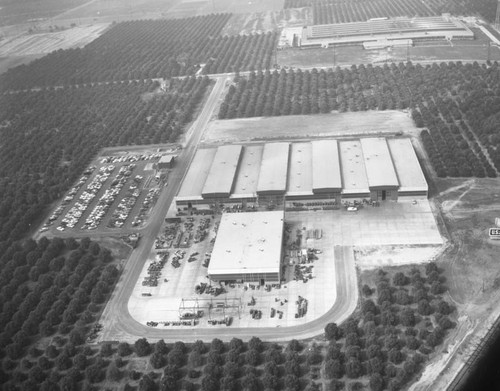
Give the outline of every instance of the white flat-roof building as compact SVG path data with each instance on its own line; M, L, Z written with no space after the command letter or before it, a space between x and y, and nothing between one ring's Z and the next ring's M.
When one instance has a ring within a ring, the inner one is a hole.
M266 282L280 282L284 217L284 211L272 211L270 212L235 213L227 213L222 215L208 270L209 278L216 281L229 281L258 282L262 284Z
M428 194L428 186L416 154L410 139L406 138L395 138L387 140L395 170L399 181L398 197L423 197L427 198Z
M217 149L213 148L205 148L203 149L198 149L187 173L183 180L182 184L176 199L177 202L182 201L189 203L201 200L203 200L202 191L210 169L212 162L214 159Z
M198 150L176 198L177 207L196 205L203 208L226 204L241 204L245 206L279 206L284 201L287 208L298 208L320 206L331 208L340 203L342 199L369 199L373 201L397 200L398 196L427 197L427 184L410 139L402 137L390 139L370 137L337 141L330 139L307 142L281 142L277 143L227 146L216 148L207 148Z
M257 188L258 195L284 195L287 189L287 179L289 155L290 143L279 142L281 143L273 143L265 144L262 159Z
M226 198L230 196L241 156L242 146L240 145L226 145L218 147L212 163L202 191L203 198Z
M241 159L239 168L235 182L233 192L230 197L234 199L255 199L257 195L257 186L264 145L251 145L244 148Z
M342 193L342 197L363 198L369 198L370 194L366 172L364 164L363 152L360 140L351 140L347 141L339 141L340 155L340 160L343 186Z
M304 26L300 37L296 32L292 37L298 41L298 46L304 48L325 47L343 45L371 45L371 42L379 42L384 40L392 45L405 40L408 45L411 41L441 39L474 39L474 34L461 20L443 16L435 16L431 17L417 17L413 18L403 17L370 20L365 22L356 22L316 25ZM284 33L285 38L291 34Z
M312 186L312 178L313 174L312 165L312 156L311 158L312 148L311 143L292 143L291 147L288 186L287 193L287 197L310 197L313 195Z
M373 200L397 200L397 191L399 187L399 182L394 167L388 145L385 138L363 138L360 140L363 153L364 164L366 171L369 189L371 194L370 197Z
M312 150L312 189L314 194L336 193L339 197L342 190L342 177L340 165L339 147L336 140L319 140L311 142Z

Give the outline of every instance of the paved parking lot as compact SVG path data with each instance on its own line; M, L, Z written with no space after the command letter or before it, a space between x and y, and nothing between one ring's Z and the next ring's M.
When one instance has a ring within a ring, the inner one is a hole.
M164 322L179 321L179 308L182 299L194 299L186 305L193 305L198 298L198 307L204 314L197 327L215 327L208 324L209 319L223 319L225 315L233 317L232 326L245 328L260 327L286 327L307 323L325 314L335 304L337 288L335 281L336 265L341 257L346 257L354 264L354 247L393 245L438 245L443 243L427 199L416 202L383 203L380 207L366 207L354 212L348 212L344 209L331 211L286 212L285 222L291 226L291 240L295 239L295 234L299 229L303 234L303 244L319 250L318 259L303 265L312 267L312 279L305 282L294 279L294 265L289 265L286 258L285 281L280 288L272 288L269 292L263 287L253 287L243 284L237 284L233 287L225 287L227 292L216 297L209 294L195 294L195 285L203 282L208 283L207 268L202 266L203 255L211 249L211 236L187 250L179 268L174 268L170 261L165 265L158 287L148 288L141 285L149 263L148 261L137 282L128 306L131 316L144 325L147 321ZM307 311L303 317L296 317L298 296L308 300ZM320 239L310 238L306 240L306 232L318 229L322 234ZM192 252L200 252L200 259L190 263L186 261ZM250 313L251 309L261 310L262 314L261 319L253 319ZM216 307L222 303L236 306L223 310ZM181 328L190 326L164 326L161 322L157 328ZM271 308L282 312L281 320L278 312L271 318ZM255 305L247 305L255 298ZM152 296L143 296L144 291ZM154 259L154 251L150 257Z

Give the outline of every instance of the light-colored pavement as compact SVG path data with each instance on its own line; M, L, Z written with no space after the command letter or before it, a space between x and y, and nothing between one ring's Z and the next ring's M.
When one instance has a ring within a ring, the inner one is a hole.
M125 265L120 280L101 317L101 322L107 325L106 334L114 337L122 334L122 330L129 323L137 323L138 328L132 339L136 339L146 334L148 330L136 322L131 318L127 308L128 301L137 280L150 252L156 236L160 229L168 209L178 191L181 182L193 158L202 134L223 92L227 77L220 77L213 88L207 101L197 119L187 133L186 144L184 148L176 161L176 167L172 172L169 179L170 184L163 191L158 200L147 225L141 232L142 238L139 245L132 253Z

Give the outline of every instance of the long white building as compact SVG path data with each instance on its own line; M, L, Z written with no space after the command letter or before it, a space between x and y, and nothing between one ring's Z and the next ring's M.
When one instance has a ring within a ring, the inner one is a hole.
M175 200L178 208L193 206L200 208L208 208L217 203L229 204L234 203L256 203L273 200L277 203L285 201L290 203L311 200L321 200L330 203L339 203L344 199L366 199L374 201L397 200L401 197L427 198L428 186L410 139L402 137L389 139L377 137L359 139L341 140L330 139L290 143L286 142L270 143L245 146L237 145L198 149L196 154Z

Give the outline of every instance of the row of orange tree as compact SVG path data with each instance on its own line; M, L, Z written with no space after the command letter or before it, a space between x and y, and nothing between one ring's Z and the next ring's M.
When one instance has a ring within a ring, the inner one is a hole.
M230 18L231 14L215 14L206 16L178 19L128 21L117 24L98 38L82 48L55 51L29 64L13 68L0 76L0 90L17 90L38 87L88 83L156 78L167 78L184 75L192 75L199 71L202 64L208 64L205 73L217 73L242 71L250 69L268 68L271 64L272 53L277 41L277 33L227 36L221 36L222 30Z
M497 85L500 72L498 64L463 64L459 62L428 65L401 63L381 66L363 65L325 70L297 71L252 72L248 77L240 77L235 85L231 86L219 111L219 118L292 115L351 111L402 109L409 109L418 128L426 128L422 134L423 142L438 175L457 177L495 177L500 165L500 138L495 130L500 118L500 91Z

